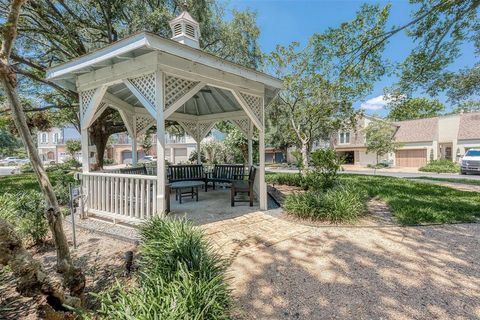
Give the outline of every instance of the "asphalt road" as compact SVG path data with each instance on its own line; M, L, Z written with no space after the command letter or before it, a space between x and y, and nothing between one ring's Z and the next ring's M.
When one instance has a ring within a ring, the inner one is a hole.
M480 174L475 175L469 174L470 175L450 174L446 174L442 173L442 174L422 172L415 173L413 172L394 172L376 171L375 175L382 176L387 176L404 178L427 177L442 178L465 179L480 180ZM374 172L373 170L364 170L354 171L349 170L347 171L343 171L339 173L353 174L374 175ZM286 169L267 169L267 171L276 172L282 172L289 173L298 172L298 170Z

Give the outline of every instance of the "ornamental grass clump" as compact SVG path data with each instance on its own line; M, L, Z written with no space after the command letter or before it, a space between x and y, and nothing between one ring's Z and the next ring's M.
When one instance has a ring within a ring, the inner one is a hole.
M112 289L97 296L102 304L98 313L106 318L120 319L230 319L232 303L229 288L226 283L226 262L210 247L202 231L191 224L184 221L155 218L143 224L140 232L142 240L140 251L139 272L136 278L136 285L129 286L119 283Z
M333 223L353 223L362 215L366 212L366 208L367 194L363 191L351 185L338 185L324 192L314 191L310 191L303 193L292 194L286 197L283 206L287 213L301 218L322 221L327 221Z

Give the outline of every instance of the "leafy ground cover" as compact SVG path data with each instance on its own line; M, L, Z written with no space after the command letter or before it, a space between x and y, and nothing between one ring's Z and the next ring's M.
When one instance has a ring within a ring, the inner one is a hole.
M141 239L139 269L133 284L118 284L112 289L97 295L101 303L99 313L100 317L107 319L229 319L232 306L230 290L226 282L226 261L222 258L211 248L202 231L191 224L180 220L167 220L159 218L155 218L146 222L140 229Z
M434 223L444 223L477 222L480 220L480 193L462 191L442 186L431 184L426 184L405 179L392 177L343 174L338 179L340 183L347 183L356 186L355 190L363 190L367 193L369 197L379 197L387 203L395 216L401 224L408 225ZM293 184L298 178L289 178L285 176L286 174L278 174L281 178L277 177L277 174L267 175L267 182L272 183L283 181L288 181Z
M464 184L471 185L480 186L480 178L479 180L467 179L447 178L427 177L416 177L411 179L430 180L447 182Z
M419 167L419 171L425 172L446 173L458 173L460 172L460 168L459 164L450 160L434 160L432 161L431 161L426 165L420 168Z

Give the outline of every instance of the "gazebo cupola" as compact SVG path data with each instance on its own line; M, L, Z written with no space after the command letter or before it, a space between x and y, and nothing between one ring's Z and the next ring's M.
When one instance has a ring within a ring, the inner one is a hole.
M199 49L200 28L199 24L187 11L186 5L184 6L181 14L174 19L170 21L170 26L172 30L172 37L171 39L183 44Z

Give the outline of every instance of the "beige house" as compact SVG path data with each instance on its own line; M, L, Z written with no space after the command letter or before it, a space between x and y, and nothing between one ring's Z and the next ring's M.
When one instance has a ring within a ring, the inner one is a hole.
M401 143L401 147L394 153L384 156L380 160L388 162L397 167L421 167L431 160L444 159L458 161L469 148L480 148L480 113L465 113L438 117L395 122L393 123L397 128L395 135L396 142ZM365 166L376 162L375 155L366 151L364 130L374 118L366 115L359 120L355 130L339 132L333 139L333 146L337 152L345 157L347 164Z

